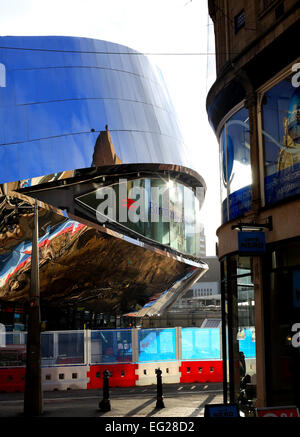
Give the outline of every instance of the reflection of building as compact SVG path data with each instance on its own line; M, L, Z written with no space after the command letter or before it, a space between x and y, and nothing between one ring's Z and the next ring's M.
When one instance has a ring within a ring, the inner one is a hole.
M28 302L32 247L31 234L34 198L38 199L39 215L40 279L42 314L51 329L108 325L124 313L142 310L144 314L162 312L182 294L208 267L201 261L199 210L206 194L203 178L188 167L187 154L170 98L160 73L153 68L146 57L124 46L107 42L81 38L59 37L1 37L0 60L6 65L6 86L0 88L0 222L0 295L2 314L9 310L6 304L19 305ZM17 318L6 317L6 324L15 327Z
M203 326L204 323L208 327L219 327L221 316L221 303L220 280L220 264L217 258L213 256L209 257L204 257L201 259L208 265L209 269L204 276L191 287L182 297L178 299L166 313L161 316L149 320L145 319L142 323L143 327L156 327L179 326L186 327L191 326Z
M257 391L254 400L257 406L300 404L299 348L293 346L294 324L300 320L300 301L296 291L299 287L300 253L299 221L300 199L300 147L299 134L300 130L299 109L300 96L299 77L299 54L292 42L298 40L300 17L299 3L295 0L277 1L273 0L267 1L258 0L250 2L227 0L208 0L209 10L215 30L217 78L207 96L207 114L219 140L220 152L222 215L222 226L217 230L218 240L218 256L221 262L223 329L224 383L226 401L237 402L240 392L239 353L244 336L249 336L249 344L256 341L256 361L252 359L251 384L247 387ZM259 242L263 233L267 249ZM239 235L247 230L253 233Z

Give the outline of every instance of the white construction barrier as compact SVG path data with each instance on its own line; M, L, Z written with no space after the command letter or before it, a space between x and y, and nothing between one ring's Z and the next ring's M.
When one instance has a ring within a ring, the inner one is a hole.
M60 367L56 367L42 368L42 387L44 391L63 390L68 390L87 389L87 383L89 382L89 378L87 377L87 373L89 370L89 366L62 366Z
M180 362L178 361L173 361L171 362L165 362L139 363L138 367L135 371L136 375L138 375L138 378L136 382L137 386L156 384L157 380L155 370L159 368L162 372L162 382L167 384L170 383L180 383L180 374L179 370Z

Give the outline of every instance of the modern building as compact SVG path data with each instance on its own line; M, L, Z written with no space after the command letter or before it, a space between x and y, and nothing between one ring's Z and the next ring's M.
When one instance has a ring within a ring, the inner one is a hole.
M109 42L82 38L62 37L0 37L0 194L0 320L11 329L24 329L29 301L33 305L30 296L34 211L38 207L39 237L39 276L42 320L46 321L46 330L109 326L124 314L142 311L142 315L162 313L207 270L207 265L201 261L199 210L204 200L206 187L203 178L190 168L188 153L181 134L175 112L162 76L143 55L127 47Z
M299 168L300 164L300 67L299 48L296 42L299 38L300 14L299 2L295 0L258 0L252 1L208 0L209 12L214 24L217 78L207 96L207 110L210 123L219 141L220 151L222 224L217 231L218 239L218 256L221 263L221 283L223 322L223 354L225 401L238 402L240 398L241 381L239 341L247 332L256 344L256 354L250 383L246 387L255 407L290 405L300 406L299 341L300 303L299 297L300 259L300 228L299 224L300 198Z

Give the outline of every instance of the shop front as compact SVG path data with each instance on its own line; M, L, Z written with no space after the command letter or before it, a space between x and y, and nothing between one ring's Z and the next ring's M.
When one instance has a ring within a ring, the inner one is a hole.
M222 223L218 231L218 254L221 264L223 332L223 355L224 401L254 408L272 406L300 405L300 350L299 343L300 321L300 162L300 87L295 87L292 70L294 62L232 107L223 118L216 129L219 142ZM246 248L247 234L250 239Z

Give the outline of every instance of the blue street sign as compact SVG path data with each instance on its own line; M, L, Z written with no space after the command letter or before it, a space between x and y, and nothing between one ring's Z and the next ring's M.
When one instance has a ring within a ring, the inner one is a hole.
M265 234L263 231L253 232L255 231L250 232L246 232L242 231L238 233L238 248L239 252L244 252L252 254L258 253L265 252Z
M204 417L216 417L223 418L229 417L227 418L234 417L239 417L239 412L236 404L206 404L205 407Z

